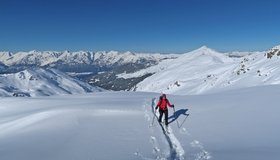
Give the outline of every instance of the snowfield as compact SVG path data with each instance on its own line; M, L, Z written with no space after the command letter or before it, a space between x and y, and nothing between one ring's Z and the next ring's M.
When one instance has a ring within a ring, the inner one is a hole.
M154 159L172 159L203 160L207 159L224 160L276 160L280 159L279 151L280 147L280 131L278 127L280 123L278 99L280 92L280 85L265 86L227 91L214 94L185 96L168 95L170 102L175 105L176 114L170 107L169 111L170 133L166 133L156 120L152 125L154 113L152 108L157 100L159 94L142 92L98 92L89 94L23 98L1 97L0 114L0 160L69 160L84 159L97 160L120 159L124 160L139 159L149 160Z

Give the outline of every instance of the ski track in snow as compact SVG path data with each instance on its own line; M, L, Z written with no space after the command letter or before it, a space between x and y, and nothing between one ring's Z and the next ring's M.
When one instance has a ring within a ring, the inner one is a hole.
M168 155L162 150L160 148L158 144L157 139L154 135L150 137L150 141L153 147L153 154L157 157L154 159L159 160L182 160L186 159L203 160L207 160L212 158L212 157L209 152L205 150L203 144L193 138L192 138L191 134L187 132L185 128L180 129L180 133L183 134L187 135L189 139L193 139L190 144L190 146L196 150L194 154L192 155L186 156L183 147L182 147L180 142L176 137L173 132L172 128L169 125L168 130L168 134L165 127L157 122L157 118L155 118L155 114L154 107L156 103L156 98L154 98L153 97L151 106L152 112L152 116L154 117L151 117L151 111L149 111L149 101L151 100L146 100L144 105L143 105L145 120L149 123L149 127L152 133L155 131L151 128L158 124L159 124L162 133L168 145L169 151ZM135 155L139 156L140 158L145 160L150 158L143 157L142 155L137 152Z
M169 150L169 154L166 155L158 146L157 142L157 138L155 136L151 136L151 138L150 140L153 146L153 152L156 156L156 159L159 160L182 160L186 158L184 158L185 152L179 141L175 136L173 133L171 128L169 126L168 128L168 132L170 133L167 133L164 127L161 124L159 125L162 130L162 132L168 144ZM142 106L146 109L144 109L145 115L146 120L150 123L157 123L158 125L157 118L151 118L148 110L149 106L148 108L149 103L147 102L150 100L146 100L146 103ZM153 109L155 104L156 98L153 98L151 106L152 107L153 117L155 113ZM153 127L151 124L149 127ZM152 122L149 121L153 120L152 121Z

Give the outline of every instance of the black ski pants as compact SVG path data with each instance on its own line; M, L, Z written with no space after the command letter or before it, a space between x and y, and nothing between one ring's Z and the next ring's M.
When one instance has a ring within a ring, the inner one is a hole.
M163 121L162 120L162 117L164 113L165 119L165 125L168 125L168 109L165 110L159 109L159 114L160 112L159 118L159 122Z

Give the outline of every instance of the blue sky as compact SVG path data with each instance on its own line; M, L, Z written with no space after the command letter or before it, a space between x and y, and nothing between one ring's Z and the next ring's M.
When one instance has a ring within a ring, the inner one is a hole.
M72 51L83 50L97 51L102 50L134 51L139 52L173 52L180 53L192 50L204 45L220 51L244 50L266 50L276 45L280 44L280 22L279 18L280 12L280 1L276 0L0 0L0 51L7 51L52 50L68 50Z

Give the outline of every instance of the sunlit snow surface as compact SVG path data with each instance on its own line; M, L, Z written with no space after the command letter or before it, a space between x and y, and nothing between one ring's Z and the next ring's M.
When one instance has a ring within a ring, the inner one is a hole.
M128 92L102 92L80 95L57 96L26 98L15 98L11 97L1 98L0 113L0 160L58 160L95 159L99 160L118 159L126 160L137 159L176 159L199 160L206 159L229 160L261 160L265 159L274 160L279 159L280 139L280 131L279 127L280 121L278 99L280 91L279 85L234 90L215 94L191 96L183 96L167 95L171 103L175 104L176 114L174 114L172 108L169 109L170 122L169 134L165 133L156 120L152 126L153 116L152 108L159 95L154 93Z
M92 86L86 83L73 78L69 76L64 73L54 69L31 68L16 73L4 74L0 74L0 97L9 96L13 96L15 94L23 94L29 96L48 96L52 95L73 94L79 94L91 92L97 92L105 90L98 87Z
M180 95L193 95L209 93L215 93L227 90L238 89L248 87L276 84L280 84L280 56L273 56L272 58L268 58L264 53L260 52L253 53L240 58L234 58L206 47L203 47L185 54L180 55L177 59L169 59L161 62L157 65L132 73L123 73L118 75L118 77L129 78L142 76L152 72L154 74L139 83L133 90L149 92L161 92Z

